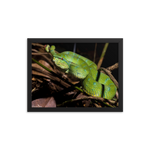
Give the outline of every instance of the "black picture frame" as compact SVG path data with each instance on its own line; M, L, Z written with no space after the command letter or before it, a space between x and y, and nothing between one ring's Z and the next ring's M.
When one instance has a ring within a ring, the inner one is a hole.
M27 112L123 112L123 38L28 38L27 41ZM119 75L118 79L119 83L119 106L115 108L111 108L105 107L107 108L86 107L71 107L65 108L67 107L46 108L37 108L31 107L32 95L31 97L32 83L32 79L31 81L32 75L32 69L31 65L32 61L32 53L31 55L32 47L32 43L118 43L118 53L119 59L118 57L119 63Z

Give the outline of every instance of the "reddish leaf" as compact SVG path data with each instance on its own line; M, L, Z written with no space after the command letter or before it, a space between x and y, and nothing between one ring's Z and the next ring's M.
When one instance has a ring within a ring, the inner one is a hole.
M53 97L49 97L47 98L43 98L37 99L33 101L32 102L32 107L56 107L56 103Z
M48 102L45 106L46 107L56 107L56 103L54 99L54 97L49 97L49 101Z

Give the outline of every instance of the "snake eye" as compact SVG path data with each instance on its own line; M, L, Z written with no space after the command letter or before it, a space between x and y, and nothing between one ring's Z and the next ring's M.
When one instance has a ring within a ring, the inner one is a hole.
M63 60L63 58L60 59Z

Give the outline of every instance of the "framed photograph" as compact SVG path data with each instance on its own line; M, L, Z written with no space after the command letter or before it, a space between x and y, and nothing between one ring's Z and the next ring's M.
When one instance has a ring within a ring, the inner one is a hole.
M27 74L28 78L27 95L27 111L30 112L123 112L123 38L100 39L91 39L87 38L83 39L74 39L70 38L66 39L65 38L59 39L48 39L28 38L27 41Z

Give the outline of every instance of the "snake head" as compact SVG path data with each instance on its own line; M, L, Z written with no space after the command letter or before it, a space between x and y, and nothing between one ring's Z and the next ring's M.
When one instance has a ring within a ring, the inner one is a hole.
M53 60L56 66L64 70L68 70L69 68L69 67L68 63L64 61L61 57L55 57L54 55Z

